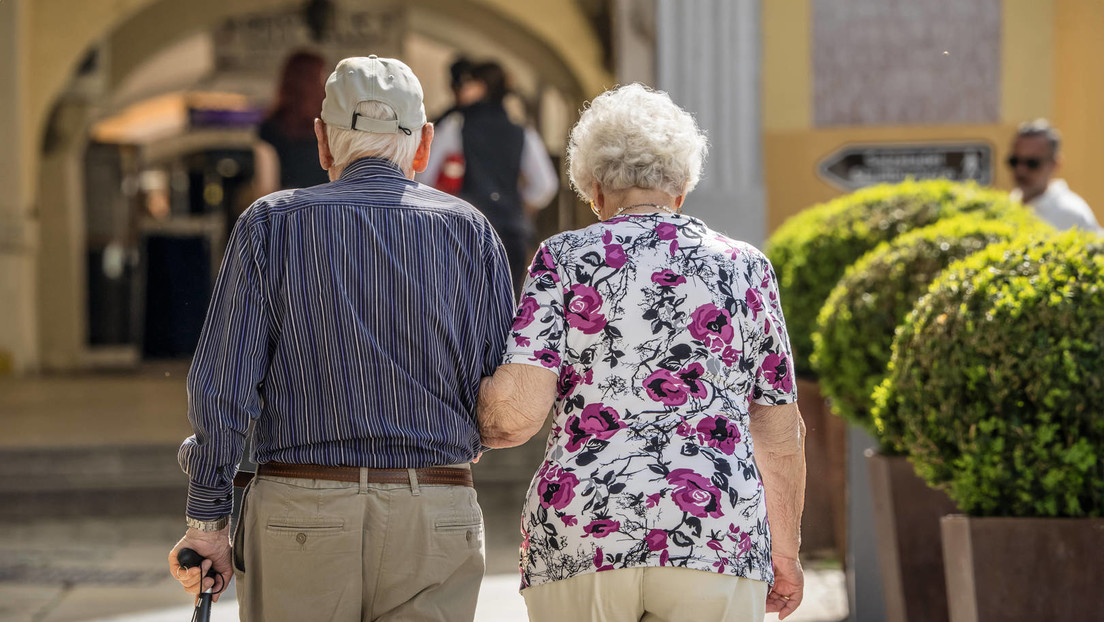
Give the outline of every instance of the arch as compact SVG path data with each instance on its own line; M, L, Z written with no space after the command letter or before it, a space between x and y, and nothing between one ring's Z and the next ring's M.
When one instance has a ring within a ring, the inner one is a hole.
M301 5L302 0L192 0L187 3L170 0L39 0L32 9L29 53L22 58L37 71L28 73L24 126L31 131L22 153L29 163L31 197L40 208L40 237L49 243L39 245L39 291L37 307L44 327L39 336L40 357L45 367L66 369L84 365L83 295L84 283L83 211L77 209L83 171L79 170L88 131L68 132L70 140L48 159L53 181L46 179L43 139L52 109L64 102L76 68L90 49L98 43L107 62L100 77L103 94L113 93L147 59L186 36L208 30L230 17L281 10ZM530 64L544 83L554 86L577 103L613 82L602 66L601 48L596 34L573 0L548 0L520 7L509 0L405 0L410 30L463 49L459 30L474 31ZM79 121L86 129L96 111L86 106ZM59 22L50 20L50 15L65 15ZM464 29L449 28L449 24L464 23Z

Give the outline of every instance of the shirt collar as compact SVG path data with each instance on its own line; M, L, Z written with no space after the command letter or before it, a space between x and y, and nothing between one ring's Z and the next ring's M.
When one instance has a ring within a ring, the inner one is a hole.
M400 167L391 161L380 157L365 157L356 160L347 165L340 175L340 180L362 179L374 176L385 176L406 178Z

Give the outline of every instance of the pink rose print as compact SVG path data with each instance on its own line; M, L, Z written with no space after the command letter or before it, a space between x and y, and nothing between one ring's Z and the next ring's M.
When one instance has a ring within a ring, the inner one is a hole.
M557 385L558 397L562 399L570 396L579 385L584 383L589 384L589 382L585 382L584 377L577 373L574 367L570 365L566 365L561 368L561 371ZM588 375L593 373L588 370Z
M601 440L608 440L620 429L624 428L625 424L619 419L619 414L616 410L601 403L588 404L579 416L570 416L565 427L570 437L564 447L570 452L578 451L591 437Z
M728 537L732 542L737 542L737 547L740 555L746 554L751 548L751 544L750 533L742 531L733 524L730 524L729 529L730 533Z
M670 223L663 222L657 225L655 229L657 235L660 240L675 240L677 237L677 227Z
M691 315L689 330L692 336L696 339L703 342L709 349L716 352L723 350L724 346L730 343L734 333L731 316L727 310L719 308L712 304L706 304L697 308Z
M759 314L763 309L763 302L760 294L755 288L748 288L745 293L745 299L749 309L752 313L752 319L757 319Z
M560 367L561 361L559 354L551 350L546 349L536 350L530 360L539 361L544 366L551 369L557 369Z
M744 353L740 350L738 350L726 345L721 354L721 360L726 366L730 367L736 364Z
M651 495L647 495L645 502L647 508L654 507L658 504L661 497L661 493L656 493Z
M669 553L667 550L663 550L660 555L660 566L666 566L669 560Z
M668 482L676 487L672 493L672 498L682 510L698 518L718 518L723 515L720 505L720 491L706 478L687 468L671 471L666 478Z
M707 547L713 550L718 552L723 551L724 546L722 541L716 540L711 540L707 543Z
M648 376L644 381L643 385L649 397L668 406L679 406L686 403L689 397L687 388L675 374L665 369L659 369Z
M616 531L620 528L620 522L609 519L598 519L583 527L584 532L597 538L602 538Z
M666 531L659 529L652 529L647 535L645 539L648 546L651 551L658 551L666 549L668 545L668 535Z
M687 388L689 395L701 399L708 397L708 392L705 383L700 380L704 370L703 366L699 363L694 363L679 371L677 375L682 384Z
M519 305L512 327L512 331L519 331L530 325L535 319L535 313L539 308L539 304L534 297L530 296L524 297Z
M564 525L569 527L577 525L577 519L575 515L564 515L562 518Z
M665 269L652 274L651 279L654 283L665 286L676 286L686 282L686 278L676 273L669 269Z
M601 547L597 547L595 551L594 560L594 565L596 568L596 572L599 572L614 569L614 566L607 564L603 564L604 560L603 551Z
M692 433L692 429L690 425L684 420L677 426L676 433L680 436L685 437L689 437Z
M710 447L718 449L728 455L733 455L737 443L741 441L741 435L736 425L726 417L722 416L707 417L697 424L696 430L700 442Z
M669 247L669 252L671 256L675 255L679 247L678 240L671 240Z
M569 325L580 330L583 334L595 334L601 331L606 325L606 317L600 313L602 302L602 298L594 288L581 285L572 285L565 297L565 308L566 318Z
M523 528L522 530L523 538L520 547L523 550L529 550L530 546L530 539L528 531Z
M776 390L780 390L787 393L792 390L793 382L789 361L786 357L775 353L771 353L765 359L762 368L762 372L767 382Z
M560 510L564 509L575 496L574 488L579 484L579 480L574 474L564 470L557 466L549 466L542 475L538 487L538 493L541 505L545 507L550 507Z
M555 262L550 252L546 246L542 245L535 256L529 270L530 277L538 278L544 275L549 275L553 282L559 282L560 280L556 268Z
M608 266L615 269L620 269L627 261L627 256L622 246L618 244L607 244L605 247L605 261Z
M531 342L530 342L529 338L522 336L515 337L515 342L517 346L522 348L530 346Z

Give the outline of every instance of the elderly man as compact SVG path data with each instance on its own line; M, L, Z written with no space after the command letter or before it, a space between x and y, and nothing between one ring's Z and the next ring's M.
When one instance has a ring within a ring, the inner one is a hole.
M1021 124L1015 136L1007 162L1013 174L1016 185L1011 197L1034 209L1039 217L1061 230L1078 227L1090 231L1098 231L1100 227L1092 211L1084 200L1070 189L1063 179L1051 179L1061 165L1060 144L1060 135L1044 118Z
M403 62L372 56L342 60L328 80L320 120L315 120L320 162L332 183L264 196L242 215L233 232L189 377L189 417L196 433L180 447L179 461L190 479L186 534L170 554L170 570L190 592L221 587L236 575L242 620L472 620L484 567L482 520L468 466L482 449L475 416L479 380L498 366L514 308L506 252L486 219L467 203L411 180L428 159L434 129L426 120L420 83ZM226 521L231 509L231 487L249 421L255 421L257 476L247 489L231 552ZM200 581L200 569L183 570L175 563L178 550L194 548L220 576Z

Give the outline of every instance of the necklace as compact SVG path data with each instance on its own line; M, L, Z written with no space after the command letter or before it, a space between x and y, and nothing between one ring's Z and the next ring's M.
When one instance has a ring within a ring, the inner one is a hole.
M613 215L613 217L617 217L626 211L630 209L641 207L650 207L667 212L675 216L678 212L665 205L650 203L640 203L637 204L625 206L616 211Z

